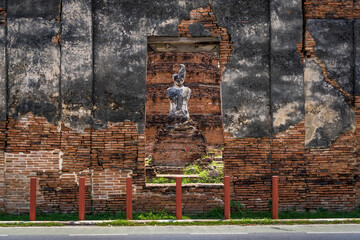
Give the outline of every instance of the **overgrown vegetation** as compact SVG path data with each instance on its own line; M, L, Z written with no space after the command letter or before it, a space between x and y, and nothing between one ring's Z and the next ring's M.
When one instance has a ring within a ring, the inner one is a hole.
M189 165L185 168L184 173L189 175L194 174L199 175L199 178L186 178L184 179L184 183L222 183L223 181L224 174L223 173L224 164L218 162L214 160L213 160L208 164L202 164L204 165L199 164L199 161L194 162L194 163Z
M185 177L182 178L182 184L195 183L223 183L223 179L224 175L223 171L224 165L222 161L222 149L214 149L209 151L203 156L199 159L188 165L184 168L183 175L198 175L198 177L193 177L189 178ZM176 182L175 178L167 177L155 177L157 178L147 179L147 183L156 183L160 184L167 183L174 183ZM149 157L146 161L146 165L150 165L153 158Z
M149 166L152 165L153 160L152 156L148 156L145 160L145 166Z

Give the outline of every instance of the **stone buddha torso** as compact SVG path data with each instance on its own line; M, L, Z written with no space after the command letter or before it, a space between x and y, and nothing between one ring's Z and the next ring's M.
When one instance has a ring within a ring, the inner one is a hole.
M168 98L170 101L170 111L168 117L168 122L171 122L175 120L179 120L182 122L184 122L190 119L190 116L188 110L188 102L190 98L191 94L191 92L190 88L183 86L183 85L186 73L185 66L186 65L180 64L180 69L178 73L173 75L174 84L175 85L167 89L167 94Z

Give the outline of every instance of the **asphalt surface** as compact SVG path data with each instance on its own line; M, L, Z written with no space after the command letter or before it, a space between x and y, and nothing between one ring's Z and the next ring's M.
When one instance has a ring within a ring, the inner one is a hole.
M265 226L157 226L127 227L78 227L74 226L68 227L6 227L0 228L0 240L13 240L17 239L32 240L56 240L60 239L69 240L79 240L100 239L111 240L115 239L134 240L166 240L170 239L179 240L188 240L192 239L197 240L225 240L229 239L260 240L281 240L285 239L300 240L360 240L360 225L352 224L342 224L340 225L287 225Z

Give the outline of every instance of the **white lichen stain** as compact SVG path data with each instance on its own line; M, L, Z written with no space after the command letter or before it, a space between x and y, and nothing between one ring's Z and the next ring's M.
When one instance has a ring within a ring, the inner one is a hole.
M59 171L62 171L63 160L63 156L64 154L61 150L59 153Z
M305 105L306 114L305 143L305 144L309 144L312 140L317 138L321 138L322 137L318 135L317 129L327 124L331 124L339 120L340 118L339 113L331 109L331 106L325 104L321 105L317 102L309 101L307 101Z
M233 135L237 137L242 137L248 134L249 127L260 122L264 124L269 124L269 109L267 104L268 102L268 98L266 94L262 95L249 89L245 88L239 88L237 93L247 97L247 99L252 99L246 103L239 104L236 108L228 109L224 110L224 116L227 120L227 124L225 126L225 130Z
M78 177L76 172L73 172L72 174L74 177L74 181L78 186L79 184L79 182Z
M234 111L229 110L225 110L224 112L226 117L230 119L230 123L225 126L225 131L233 134L238 135L241 133L240 130L244 132L247 132L247 125L252 122L251 121L248 117L247 111L246 110Z
M181 7L186 7L186 0L178 0L178 5Z
M78 132L79 133L83 133L85 128L89 126L83 125L82 126L78 125L75 129L71 124L70 122L65 119L69 118L71 119L71 118L75 117L80 119L84 117L91 117L92 115L92 111L91 109L87 109L81 106L79 106L73 110L70 108L74 106L73 105L67 106L67 105L63 103L62 108L62 119L65 126L69 128Z
M61 132L62 130L62 125L61 127L62 123L60 122L61 121L57 122L57 132Z
M34 115L31 113L29 113L24 115L18 119L19 124L19 128L26 129L28 129L30 124L30 122L28 120L28 115L30 114Z
M288 115L296 112L298 112L298 110L300 106L300 104L296 102L290 102L292 103L287 103L286 105L280 108L275 112L273 114L274 124L273 122L274 127L279 127L283 125L286 125L287 121L292 120L292 118Z
M335 56L343 56L349 54L351 54L352 49L350 45L347 43L341 43L337 44L336 43L336 47L332 47L331 50L332 54ZM326 61L327 64L326 64L328 68L331 68L338 67L337 63L334 59L333 63L334 63L333 65L329 65L329 63L327 63L331 61Z
M171 18L169 19L168 19L162 22L157 26L160 27L167 27L165 26L170 25L177 24L179 20L176 18Z
M292 84L296 84L294 83L301 85L303 84L303 77L300 75L284 75L280 77L280 80L284 82L291 82Z
M84 33L87 34L88 30L90 30L92 23L92 19L90 6L86 4L85 4L81 1L66 1L68 2L62 4L62 19L67 21L65 22L72 25L76 25L75 26L77 30L76 33L72 33L72 34L83 35ZM65 31L67 30L66 28Z
M240 28L239 34L247 41L259 43L265 43L269 40L268 39L269 32L265 31L264 30L264 29L268 29L268 23L264 22L262 22L258 23L248 24Z
M240 69L236 69L230 70L232 69L226 69L223 74L223 77L222 82L227 83L231 83L235 81L236 79L240 78L244 78L249 76L248 72L239 70Z
M258 57L257 56L253 56L255 57L252 57L244 59L239 60L238 63L241 66L245 66L250 68L255 66L256 64L256 60L254 59Z
M305 146L315 139L319 139L323 138L317 130L325 126L329 126L337 124L341 122L341 112L333 109L333 103L339 100L330 92L334 88L324 83L324 78L322 74L321 69L314 60L307 60L305 64L304 74L305 86L305 94L306 98L305 105ZM329 92L328 94L317 92L314 93L314 89L320 85L318 84L322 84L321 86ZM349 108L350 112L352 110ZM354 125L351 127L354 128Z
M286 19L286 21L280 19L280 18L276 11L272 11L271 16L271 26L273 30L286 31L296 28L297 25L299 25L299 21L298 18L293 18L292 20Z

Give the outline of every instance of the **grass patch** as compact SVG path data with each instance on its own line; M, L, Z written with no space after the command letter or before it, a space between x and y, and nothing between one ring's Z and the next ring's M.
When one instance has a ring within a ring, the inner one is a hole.
M176 219L176 215L168 213L165 211L158 212L152 211L142 213L133 213L133 220L172 220ZM36 221L78 221L78 213L63 214L59 213L39 213L36 217ZM117 212L110 212L91 214L85 214L85 220L126 220L126 213L121 211ZM29 221L29 215L27 214L20 215L10 214L0 214L0 221ZM184 219L189 219L188 217L184 216Z
M341 218L360 218L360 210L349 212L332 212L322 209L318 209L317 211L299 212L294 210L290 210L279 212L279 219L302 219ZM231 219L248 220L271 220L273 214L269 211L263 212L253 212L245 208L240 204L232 203ZM158 212L152 211L142 213L133 213L133 220L175 220L176 218L175 214L172 214L165 211ZM37 221L78 221L78 213L67 214L55 213L49 214L39 213L36 218ZM86 220L117 220L121 221L126 220L126 213L121 211L116 212L110 212L91 214L84 215ZM213 210L205 213L197 214L184 214L182 219L223 219L224 217L222 208L217 208ZM4 214L0 214L0 221L29 221L29 215L27 214L22 215Z
M315 211L298 212L293 210L288 210L280 212L279 213L279 218L284 219L310 219L329 218L360 218L360 210L349 212L329 211L325 209L321 208L320 208Z
M51 227L58 226L65 226L65 224L59 223L52 223L54 222L47 223L43 223L25 222L19 222L17 223L0 223L0 227L26 227L43 226Z
M330 221L321 221L299 220L295 220L283 221L267 219L258 219L254 220L248 219L244 219L240 220L233 220L225 221L221 220L215 221L188 222L175 221L171 222L158 222L154 221L148 222L135 222L131 221L121 220L105 223L100 223L96 225L101 226L170 226L174 225L177 226L183 226L206 225L277 225L281 224L282 225L287 224L285 225L304 224L360 224L360 220L341 220L329 222Z
M39 221L73 221L78 219L78 214L76 213L67 214L55 213L38 213L36 217L36 220ZM0 217L0 221L29 221L29 214L16 215L14 214L1 214Z
M176 183L176 179L174 178L168 178L160 177L156 177L151 179L146 179L146 183L154 183L158 184L171 183ZM182 180L182 183L184 183L184 177Z
M320 208L315 211L310 211L300 212L295 209L288 210L279 212L279 219L311 219L334 218L360 218L360 209L350 212L330 211ZM235 201L231 201L231 219L272 219L272 212L268 211L260 212L254 212L246 208L241 204ZM187 215L191 219L221 219L225 216L223 215L224 211L223 208L215 208L214 210L204 213L193 215Z
M158 212L152 211L144 213L136 213L133 215L133 219L136 220L174 220L176 219L176 215L168 213L165 211ZM187 219L189 218L185 216L182 218ZM126 219L125 217L124 219Z

